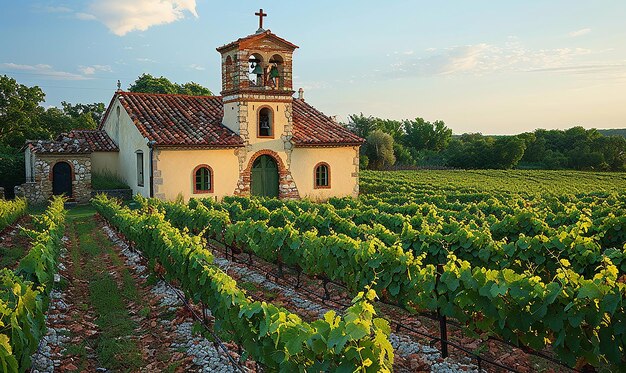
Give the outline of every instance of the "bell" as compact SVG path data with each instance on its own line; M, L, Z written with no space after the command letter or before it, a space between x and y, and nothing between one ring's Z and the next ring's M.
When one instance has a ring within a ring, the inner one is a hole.
M255 64L253 68L252 74L258 75L262 75L263 74L263 70L260 64Z
M270 72L270 76L271 78L275 78L279 77L279 71L277 66L275 65L271 68Z

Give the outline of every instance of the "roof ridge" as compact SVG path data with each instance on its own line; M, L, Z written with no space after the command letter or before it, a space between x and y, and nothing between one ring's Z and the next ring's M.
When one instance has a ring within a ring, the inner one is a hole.
M121 91L117 91L115 95L139 95L154 96L177 97L201 98L221 99L222 95L210 95L212 96L204 95L193 95L174 93L161 93L141 92Z

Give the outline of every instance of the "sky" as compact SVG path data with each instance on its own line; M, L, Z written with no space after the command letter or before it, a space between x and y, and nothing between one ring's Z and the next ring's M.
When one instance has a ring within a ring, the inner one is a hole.
M109 102L120 79L124 90L143 72L181 83L194 81L220 94L220 57L215 48L257 31L259 7L266 11L265 28L299 46L294 55L294 91L304 87L306 100L328 115L337 115L338 121L347 121L351 113L399 120L420 117L430 121L443 120L455 133L514 134L539 128L562 129L578 125L588 128L626 128L626 1L620 0L536 0L360 1L138 0L0 0L0 75L9 75L22 84L40 86L46 94L45 106L59 106L62 101L77 103Z

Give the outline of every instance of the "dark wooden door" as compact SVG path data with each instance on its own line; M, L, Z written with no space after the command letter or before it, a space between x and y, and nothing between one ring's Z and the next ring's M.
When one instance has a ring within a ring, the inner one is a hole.
M65 195L68 197L72 197L72 175L71 168L69 164L65 162L59 162L54 165L53 170L53 195Z
M253 164L251 175L251 194L255 196L278 197L279 185L279 179L277 163L271 156L264 155L257 158Z

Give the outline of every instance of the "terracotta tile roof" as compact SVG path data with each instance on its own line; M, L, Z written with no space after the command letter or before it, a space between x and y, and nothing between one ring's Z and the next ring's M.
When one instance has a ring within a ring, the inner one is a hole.
M88 154L92 152L88 143L83 139L74 139L67 137L55 141L49 140L43 140L27 141L27 144L33 153L46 154Z
M119 91L116 95L128 113L143 136L161 146L210 147L234 147L243 146L242 138L223 125L223 105L222 98L217 96L193 96L169 94L155 94L123 92ZM293 121L294 127L292 140L296 146L304 147L343 146L360 145L365 141L353 134L302 100L293 99ZM100 126L107 120L108 110Z
M293 121L294 123L293 140L296 146L304 147L348 145L360 145L365 141L342 126L336 123L330 118L302 100L294 99L293 104Z
M221 97L211 96L191 96L185 95L118 92L117 96L142 135L152 141L156 141L157 145L166 146L233 147L244 146L241 137L222 125L223 107Z
M93 152L114 152L119 151L118 147L108 135L104 130L71 130L66 136L73 139L81 139L86 141Z
M258 40L265 38L271 38L283 44L292 50L298 48L298 46L272 33L270 29L265 31L249 35L245 37L237 39L237 40L217 48L215 49L219 52L230 49L234 47L244 48L248 46Z
M88 154L94 152L110 152L119 151L117 146L104 130L73 130L68 133L63 133L58 136L56 140L39 140L27 141L27 146L29 146L34 153L61 154Z

